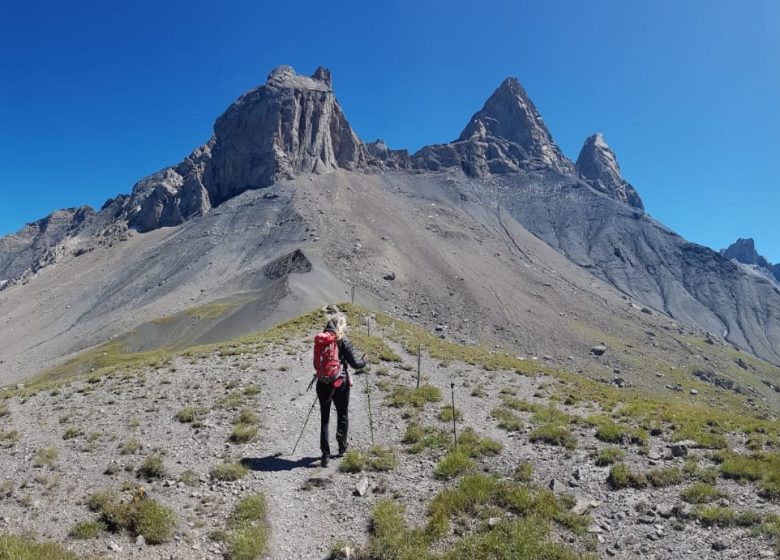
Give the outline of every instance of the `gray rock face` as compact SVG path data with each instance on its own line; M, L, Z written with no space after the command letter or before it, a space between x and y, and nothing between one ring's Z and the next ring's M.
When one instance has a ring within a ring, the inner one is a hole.
M281 179L290 179L302 173L323 173L337 169L361 170L367 167L366 150L348 123L334 95L329 71L319 67L312 77L299 76L290 66L281 66L272 71L265 85L242 95L215 123L215 143L212 152L212 159L205 172L205 180L212 204L216 205L248 189L266 187Z
M768 280L745 272L715 251L689 242L649 217L640 210L602 196L583 182L557 173L542 173L504 176L492 180L501 201L521 224L570 259L633 298L676 319L720 335L734 344L774 363L780 363L780 290Z
M764 257L759 254L755 248L755 241L751 238L744 239L739 237L736 242L732 244L727 248L720 251L721 255L730 260L747 265L754 266L767 274L776 280L780 282L780 264L773 265Z
M0 289L17 280L29 273L34 273L56 259L59 244L67 237L76 233L85 220L96 213L89 205L80 207L59 210L42 219L27 225L16 233L0 238Z
M203 172L211 157L211 149L214 144L214 138L196 150L177 166L166 168L138 182L134 187L130 199L125 203L128 225L140 231L149 231L160 227L175 226L192 217L205 214L211 207L208 192L203 182Z
M280 180L291 179L302 173L324 173L340 168L357 171L369 169L369 160L374 168L409 168L408 155L405 151L392 151L382 144L376 143L367 148L352 130L334 95L330 72L320 66L311 77L299 75L290 66L280 66L272 71L265 84L244 94L219 117L214 126L214 136L177 166L164 169L137 183L130 198L122 204L129 226L143 232L161 227L177 225L192 217L205 214L213 207L247 190L267 187Z
M468 176L479 177L536 169L553 169L562 173L574 174L574 167L555 144L549 131L533 103L516 78L507 78L487 101L481 110L474 115L457 140L449 144L427 146L412 156L414 166L421 169L436 170L451 167L460 167Z
M623 179L615 154L605 141L602 134L597 133L587 139L576 161L576 169L580 176L596 190L605 194L614 199L639 209L645 209L639 195L632 185Z

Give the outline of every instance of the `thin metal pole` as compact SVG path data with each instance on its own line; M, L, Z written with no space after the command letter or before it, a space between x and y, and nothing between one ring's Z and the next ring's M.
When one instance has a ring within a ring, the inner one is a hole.
M355 296L355 288L354 283L351 287L351 303L354 304Z
M421 346L422 345L418 344L418 348L417 357L418 357L417 364L417 388L421 387L420 386L421 372Z
M370 392L369 373L367 370L365 374L366 384L367 400L368 404L369 422L371 441L372 448L374 445L374 435L372 414Z
M453 428L454 446L457 447L457 442L456 421L456 413L455 404L454 391L455 383L451 381L451 390L452 406Z
M367 330L367 335L370 336L370 317L368 317L366 318Z

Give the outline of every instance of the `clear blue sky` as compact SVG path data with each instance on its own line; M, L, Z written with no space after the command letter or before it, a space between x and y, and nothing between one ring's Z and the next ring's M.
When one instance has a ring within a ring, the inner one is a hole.
M87 203L98 207L108 198L129 190L137 179L178 161L210 136L213 121L240 93L263 82L272 67L284 63L310 74L320 63L332 69L337 94L354 129L365 141L383 137L391 147L415 148L453 139L504 77L514 74L525 85L563 151L574 160L586 136L600 130L616 152L626 177L636 186L652 215L691 240L719 249L739 236L755 236L758 250L774 262L780 262L780 179L780 3L776 0L656 0L644 2L620 0L474 1L297 2L177 1L24 1L4 2L0 25L0 234L11 232L57 208Z

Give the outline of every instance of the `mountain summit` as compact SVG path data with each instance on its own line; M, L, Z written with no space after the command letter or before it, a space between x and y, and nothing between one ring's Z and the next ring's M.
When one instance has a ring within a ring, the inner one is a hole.
M623 179L616 156L604 139L602 133L597 133L587 138L576 162L576 170L593 188L613 198L638 209L645 209L639 195L632 185Z
M481 110L474 114L458 139L449 144L442 144L426 147L413 156L416 166L432 170L458 166L469 176L480 177L530 170L551 169L564 174L573 174L574 167L557 146L537 109L517 79L510 77L503 81L486 102Z
M279 66L270 73L265 84L242 95L215 121L213 137L175 167L167 168L139 182L134 188L130 199L121 201L130 226L141 231L149 231L158 227L176 225L188 218L206 213L209 209L247 190L267 187L280 180L291 179L302 173L322 173L338 169L361 170L367 167L367 152L347 121L334 95L330 71L320 66L311 77L298 75L291 66Z

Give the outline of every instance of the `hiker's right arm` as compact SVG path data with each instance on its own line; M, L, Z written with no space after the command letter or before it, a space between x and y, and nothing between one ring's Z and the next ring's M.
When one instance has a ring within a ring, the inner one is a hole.
M354 349L350 340L346 337L342 340L343 346L344 356L347 362L350 366L356 370L364 368L366 364L365 360L361 359L357 359L354 354Z

